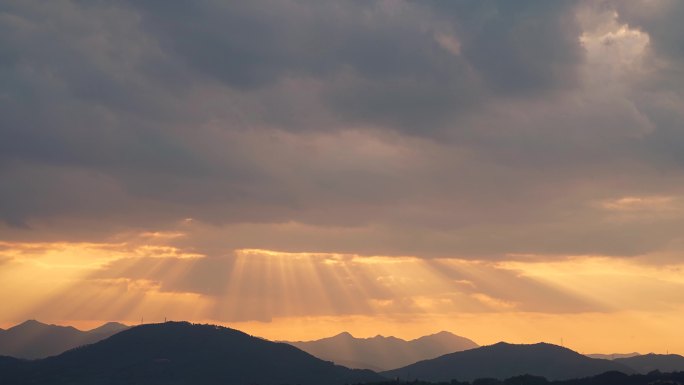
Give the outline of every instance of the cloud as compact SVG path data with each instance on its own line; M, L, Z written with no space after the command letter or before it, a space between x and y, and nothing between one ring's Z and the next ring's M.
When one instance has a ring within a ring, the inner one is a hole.
M616 2L614 5L618 12L618 17L632 27L642 30L648 34L650 38L650 47L653 51L653 54L660 56L668 61L675 67L684 59L684 51L678 42L678 38L684 31L681 24L676 21L684 14L684 8L680 2L667 0L658 2L638 1L628 3Z
M596 202L617 202L624 197L681 196L681 94L672 85L681 61L672 38L678 31L670 19L679 6L667 2L655 7L645 3L528 2L486 1L449 3L429 2L297 2L227 4L209 0L183 4L149 2L87 3L62 0L50 2L11 2L0 8L0 80L6 85L0 93L0 214L4 238L16 240L95 240L144 231L180 231L188 235L172 241L177 246L219 257L241 248L486 259L500 259L516 253L634 256L665 250L679 244L682 216L631 211L629 221L616 222L615 214Z
M574 12L577 2L550 3L541 1L526 1L514 3L499 1L484 1L480 2L459 2L453 3L429 2L436 12L451 20L461 43L460 52L488 86L496 92L507 94L522 95L560 88L566 89L578 83L577 72L584 53L578 39L581 31Z

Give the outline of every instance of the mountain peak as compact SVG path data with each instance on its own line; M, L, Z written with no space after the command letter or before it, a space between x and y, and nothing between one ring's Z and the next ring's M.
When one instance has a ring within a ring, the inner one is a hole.
M562 347L562 346L546 342L526 343L513 343L509 342L501 341L487 346L497 346L526 347Z
M434 358L445 354L477 347L476 343L466 338L457 336L447 332L443 332L409 341L392 336L384 336L380 334L373 337L363 338L355 338L346 331L335 336L312 341L287 342L317 357L350 367L377 370L385 370L395 368L419 361Z
M14 326L15 327L23 327L42 326L48 326L48 324L43 323L34 319L30 319Z
M34 319L29 319L6 330L8 331L15 332L30 330L36 330L45 329L51 327L58 327L54 325L45 324Z
M376 336L369 338L368 339L368 340L383 341L394 341L405 342L405 340L392 336L385 336L378 334Z
M455 334L451 333L452 332L442 330L442 331L437 332L430 335L428 336L455 336Z
M72 326L64 326L51 324L47 324L33 319L29 319L8 329L7 331L11 331L15 332L25 330L31 330L54 329L58 329L74 331L79 331Z
M631 367L643 374L656 370L664 372L675 372L684 371L684 357L676 354L659 354L649 353L649 354L620 358L615 358L614 361Z
M86 384L99 383L104 379L115 378L126 378L128 383L180 383L185 384L232 383L291 384L314 385L323 383L333 385L379 381L382 377L370 371L353 370L324 361L287 344L273 342L254 337L235 329L212 325L183 322L166 322L135 326L96 343L73 349L56 356L30 362L32 377L27 380L20 364L14 364L15 371L6 375L22 380L8 383L61 383L60 379L68 378L70 383Z
M503 351L515 350L522 351L544 351L551 352L549 351L560 352L569 352L574 354L581 355L580 354L568 348L558 345L550 343L544 342L540 342L529 344L525 344L511 343L502 341L497 343L483 347L485 348Z
M115 333L129 328L130 327L126 325L118 322L108 322L100 326L90 330L89 333Z
M344 331L330 338L343 338L354 339L355 337L350 333L346 331Z
M431 360L427 360L382 373L389 377L407 379L419 378L434 382L447 381L455 378L462 381L471 381L477 378L487 377L501 379L527 374L546 377L547 379L558 380L589 376L609 371L621 371L627 373L633 373L632 369L625 365L612 361L592 359L566 348L556 345L547 343L525 344L512 344L504 342L500 342L495 344L473 349L447 354Z
M90 331L82 331L70 326L47 324L31 319L2 332L2 341L0 341L0 355L6 355L26 359L37 359L59 354L73 348L97 342L127 328L124 324L108 323Z

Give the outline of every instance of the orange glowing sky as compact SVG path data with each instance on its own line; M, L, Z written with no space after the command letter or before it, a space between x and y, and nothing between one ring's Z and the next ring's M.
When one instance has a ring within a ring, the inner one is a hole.
M446 329L485 345L500 341L561 343L582 353L684 352L684 161L683 2L669 0L528 2L499 0L446 2L419 1L337 2L225 2L202 0L173 6L150 2L10 1L0 8L0 277L0 327L6 328L28 319L87 328L112 320L132 324L170 319L223 324L274 340L309 340L348 331L357 336L392 335L409 339Z
M147 233L121 243L3 243L0 255L8 260L0 273L4 305L0 311L5 328L28 317L87 328L112 319L136 325L143 317L147 323L170 319L187 319L228 325L269 339L312 340L347 330L356 336L390 335L411 338L446 329L472 338L482 345L504 340L523 343L545 341L564 344L581 352L639 351L644 352L683 351L678 320L684 315L684 265L651 265L641 260L627 260L596 256L570 256L553 262L537 256L498 261L476 261L452 258L385 257L327 253L293 253L250 249L238 250L232 255L220 258L186 253L163 243L173 235L160 233L153 236Z

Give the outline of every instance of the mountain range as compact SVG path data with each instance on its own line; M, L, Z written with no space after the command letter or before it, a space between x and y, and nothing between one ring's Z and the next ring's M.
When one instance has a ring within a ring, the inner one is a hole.
M492 345L444 355L434 359L421 361L398 369L382 372L385 377L409 380L418 379L430 381L448 381L455 379L462 381L470 381L480 378L492 378L503 379L526 374L544 377L551 380L560 380L593 376L604 372L615 371L630 374L635 372L632 368L614 361L590 358L566 348L555 345L543 343L528 345L522 345L510 344L502 342Z
M377 336L370 338L357 338L346 332L341 333L332 337L311 341L286 342L318 357L349 367L381 371L401 367L418 361L437 357L449 353L461 351L478 347L476 343L466 338L443 331L438 333L422 337L408 341L394 337Z
M369 370L349 369L317 358L288 344L272 342L231 329L212 325L196 325L184 322L168 322L160 324L149 324L130 328L97 343L70 350L57 356L33 361L18 360L4 357L0 360L0 383L8 385L41 384L45 385L78 384L195 384L245 384L275 385L284 384L317 385L338 385L382 380L381 376Z
M671 372L684 371L684 357L676 354L656 354L650 353L650 354L634 356L625 358L617 358L614 361L632 368L636 371L644 374L656 370L663 372Z
M630 357L639 356L640 354L636 352L631 352L633 353L623 353L601 354L585 354L589 357L593 358L604 359L613 360L619 358L628 358Z
M58 354L70 349L80 346L94 343L115 334L128 328L128 326L114 322L110 322L89 331L82 331L70 326L49 325L33 320L29 320L6 330L0 330L0 355L12 356L17 358L34 359L42 358Z
M368 370L352 369L326 361L327 357L317 357L289 344L269 341L224 327L176 322L143 325L130 328L120 324L111 323L88 332L82 332L73 328L42 324L35 321L28 321L11 329L0 331L0 341L9 334L16 341L30 341L23 351L45 354L49 347L53 352L65 340L64 335L88 335L92 337L116 333L88 346L82 338L77 347L61 354L41 359L31 360L0 356L0 385L45 384L181 384L273 384L314 384L329 385L373 382L398 383L387 379L434 381L472 381L483 378L498 379L509 385L548 383L544 378L553 381L567 381L564 385L587 384L635 385L658 376L652 373L684 371L684 357L672 354L666 355L651 354L606 360L587 357L566 348L544 343L525 345L501 343L446 354L379 373ZM349 351L359 351L359 357L348 356L352 361L387 365L393 359L404 359L408 356L435 354L440 349L448 349L448 343L474 342L445 332L408 341L392 337L355 338L346 332L324 340L304 342L309 347L326 348L329 355L346 340ZM373 354L384 355L385 361L373 360ZM592 376L593 380L568 380ZM634 372L649 375L644 377L634 376ZM485 380L477 380L476 384L483 385Z

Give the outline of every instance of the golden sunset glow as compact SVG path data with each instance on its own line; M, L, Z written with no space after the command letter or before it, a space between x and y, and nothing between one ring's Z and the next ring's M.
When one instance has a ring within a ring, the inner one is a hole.
M8 0L0 6L0 348L9 329L28 320L91 329L111 321L133 325L179 321L224 325L274 341L314 340L349 332L355 337L392 336L411 340L437 333L440 346L455 350L449 332L468 340L463 349L500 342L561 344L580 353L684 353L684 27L684 0L519 1L507 0L333 2L285 0L275 2L198 0L190 2L35 0ZM0 349L0 357L39 358L17 351ZM372 370L389 369L389 362L362 363ZM69 348L94 341L73 339Z
M684 351L684 346L670 337L682 333L675 320L684 316L684 265L650 266L641 262L597 256L576 256L553 262L544 261L543 256L527 256L523 259L487 262L448 258L396 257L325 253L296 253L254 249L237 250L231 257L219 258L184 253L171 246L160 244L90 244L50 243L32 244L3 242L1 256L9 260L2 270L2 293L11 293L10 287L22 287L20 277L33 276L39 284L3 298L2 318L8 320L3 327L31 316L52 322L67 322L86 328L108 320L116 320L132 324L186 318L231 326L266 338L296 340L310 340L346 331L361 337L383 334L412 338L442 330L448 330L469 336L481 344L491 344L502 340L524 343L543 341L558 343L562 337L568 347L585 352L605 352L635 350L646 352ZM216 286L205 280L208 270L218 278ZM137 242L151 239L147 234L141 234Z

